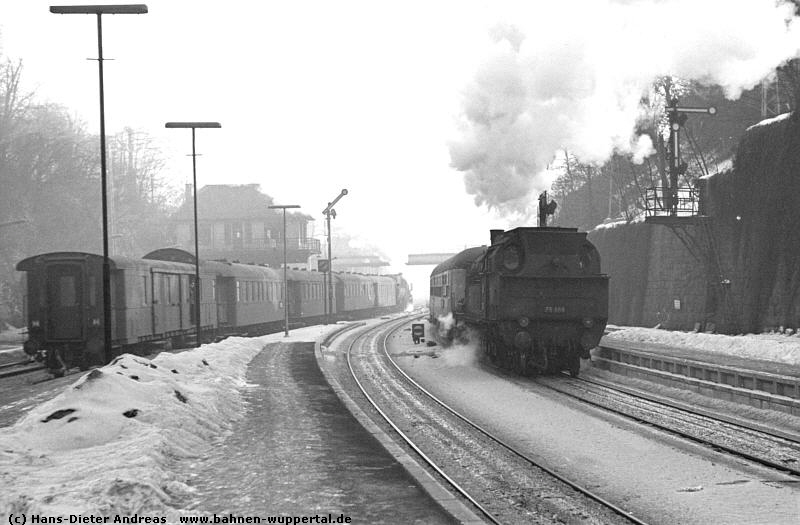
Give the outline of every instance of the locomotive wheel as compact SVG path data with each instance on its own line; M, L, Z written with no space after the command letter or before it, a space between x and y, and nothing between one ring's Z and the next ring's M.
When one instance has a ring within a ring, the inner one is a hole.
M498 346L495 341L491 336L483 336L482 339L484 351L493 365L502 367L502 361L498 353Z
M520 374L526 377L530 375L530 370L528 364L528 359L527 352L523 351L518 351L519 358L518 361L519 364L518 369Z
M569 358L569 373L571 377L575 378L579 376L580 370L580 356L576 354Z

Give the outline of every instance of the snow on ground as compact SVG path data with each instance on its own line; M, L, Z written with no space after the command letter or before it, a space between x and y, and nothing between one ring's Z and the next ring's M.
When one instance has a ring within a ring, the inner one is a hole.
M0 343L13 344L21 344L26 338L27 329L23 328L17 328L0 322Z
M650 328L609 326L613 330L607 337L629 341L654 343L726 354L746 358L780 362L800 366L800 337L778 333L772 334L749 334L732 336L728 335L672 331Z
M254 338L232 338L178 354L162 353L150 360L125 353L111 364L87 373L53 399L36 407L14 426L0 430L0 519L4 524L9 514L35 514L47 516L90 515L170 515L169 504L178 501L192 489L174 474L175 464L185 458L196 457L225 437L232 425L245 412L240 390L247 387L245 376L248 363L268 343L318 340L337 326L329 325L294 330L287 339L282 333Z

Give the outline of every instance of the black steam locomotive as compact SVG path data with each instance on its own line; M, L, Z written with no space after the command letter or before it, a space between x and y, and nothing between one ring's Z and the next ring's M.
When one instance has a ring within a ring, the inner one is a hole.
M599 253L583 232L573 228L537 227L520 227L509 231L491 230L491 245L467 249L438 265L431 274L430 297L430 320L439 327L445 338L463 337L471 330L479 338L487 357L499 366L527 375L568 370L574 377L579 374L581 357L588 358L590 350L597 346L607 324L608 300L608 276L601 273Z

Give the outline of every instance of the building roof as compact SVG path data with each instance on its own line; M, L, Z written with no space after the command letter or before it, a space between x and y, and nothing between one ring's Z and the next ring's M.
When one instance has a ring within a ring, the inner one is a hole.
M259 184L230 185L206 185L197 192L198 205L198 216L201 221L233 219L262 219L268 217L276 217L280 211L268 209L268 206L275 204L273 198L261 191ZM173 216L173 220L182 221L193 221L193 201L188 197ZM296 212L287 212L287 218L313 220L311 216Z

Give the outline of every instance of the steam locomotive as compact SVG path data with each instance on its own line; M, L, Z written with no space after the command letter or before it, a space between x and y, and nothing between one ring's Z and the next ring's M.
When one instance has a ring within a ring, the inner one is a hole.
M539 227L520 227L508 231L490 230L491 246L469 248L438 265L430 275L430 321L439 327L446 340L465 336L468 331L479 337L484 351L491 361L504 368L527 375L568 370L574 377L580 373L580 357L589 358L589 350L597 346L607 323L608 309L608 276L601 273L599 252L586 238L586 233L573 228Z
M105 360L102 285L103 256L82 252L55 252L30 257L18 263L16 269L26 273L27 294L26 299L28 338L24 345L25 353L45 362L51 373L60 377L70 366L84 368ZM283 305L286 300L290 324L316 325L326 318L326 275L315 271L287 270L287 294L283 290L283 271L261 266L218 261L200 261L200 341L213 341L229 335L252 335L280 331L284 321ZM125 352L144 353L155 345L168 348L174 345L184 345L197 336L195 318L195 260L193 255L182 250L171 248L151 252L141 259L110 257L112 354ZM402 275L382 276L341 273L333 273L331 312L335 319L363 318L404 310L410 301L409 287Z

